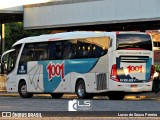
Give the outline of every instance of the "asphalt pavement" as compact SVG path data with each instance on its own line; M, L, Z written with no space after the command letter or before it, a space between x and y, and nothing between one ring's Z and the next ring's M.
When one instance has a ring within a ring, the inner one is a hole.
M136 95L136 94L127 95L126 94L125 99L132 99L130 100L134 99L132 100L136 99L134 100L143 99L155 99L160 98L160 93L157 93L157 94L149 92L150 93L144 93ZM19 97L19 94L17 93L11 93L4 91L0 91L0 97ZM73 98L76 99L77 98L76 94L64 94L63 98L69 99L67 98L71 99ZM34 97L47 97L45 98L50 97L48 98L52 97L48 94L34 94ZM105 96L95 96L94 99L109 99Z
M132 95L128 95L125 97L125 101L118 101L120 104L117 105L121 105L122 103L122 106L126 104L129 104L127 105L131 106L132 102L134 103L136 102L136 105L145 107L144 106L140 104L147 102L147 106L148 105L152 104L148 102L148 100L153 100L152 105L154 106L153 103L158 104L156 103L160 103L156 100L160 100L160 93L157 94L153 93L142 93L144 94ZM40 106L37 101L41 101L41 104L44 105L43 107L46 105L45 102L49 103L48 107L47 108L56 103L55 108L57 104L58 108L59 106L58 102L59 103L61 104L63 103L67 104L68 101L64 99L73 99L77 98L75 94L66 94L64 95L62 100L53 100L47 99L46 98L50 98L52 97L48 94L35 94L34 96L35 98L38 97L38 99L33 99L29 100L27 99L22 101L24 102L16 104L19 106L19 104L25 104L30 105L26 103L29 102L33 103L32 102L32 100L34 105L39 105L36 107ZM144 117L139 117L141 118L133 117L62 117L58 117L54 116L56 117L46 117L42 118L47 120L50 119L62 120L60 119L76 120L74 119L80 120L84 119L91 120L89 119L101 120L106 119L115 120L119 119L120 120L136 119L134 120L141 119L147 120L156 119L160 119L157 117L148 117L150 118ZM103 100L101 101L97 100L93 101L95 103L93 107L95 108L96 105L100 106L109 106L110 110L111 108L112 107L116 107L115 104L117 101L107 101L107 103L103 101L105 100L102 99L109 99L107 97L103 97L97 96L93 98L96 99L101 99ZM18 97L18 98L13 98L12 101L17 101L21 102L21 98L20 100L19 98L19 94L17 93L9 93L5 91L1 91L0 93L0 97L2 97L2 101L4 99L10 100L10 97ZM18 108L16 106L16 105L11 106L14 107ZM132 101L133 100L141 100L139 101ZM101 103L105 103L106 105L100 105L103 104ZM6 105L7 107L9 103L7 103ZM45 99L39 99L41 98L45 98ZM31 106L26 106L27 108ZM127 101L130 100L132 100L131 101ZM2 105L5 106L5 104ZM21 107L24 108L24 107L25 106ZM142 100L144 99L145 101ZM101 102L100 104L98 103ZM132 106L134 106L133 104ZM41 106L40 108L42 108ZM37 109L39 109L38 107ZM40 119L39 117L38 119Z

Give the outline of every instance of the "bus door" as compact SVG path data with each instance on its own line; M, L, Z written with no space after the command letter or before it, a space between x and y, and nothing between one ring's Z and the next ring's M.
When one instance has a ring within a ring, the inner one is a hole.
M42 66L38 64L39 56L36 55L35 53L36 53L35 49L35 44L31 43L27 44L25 44L25 45L22 52L19 63L17 72L17 76L18 74L20 78L21 77L25 79L27 83L29 93L30 92L42 92L44 91L43 84L43 66Z

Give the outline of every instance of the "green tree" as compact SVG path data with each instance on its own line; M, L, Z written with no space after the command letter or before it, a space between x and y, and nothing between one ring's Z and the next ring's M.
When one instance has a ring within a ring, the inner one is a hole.
M24 30L23 27L23 23L21 22L18 22L14 23L6 23L5 26L5 50L6 50L10 49L13 44L17 41L21 39L26 37L35 36L43 34L47 34L51 33L51 30L43 30L45 29L39 30Z

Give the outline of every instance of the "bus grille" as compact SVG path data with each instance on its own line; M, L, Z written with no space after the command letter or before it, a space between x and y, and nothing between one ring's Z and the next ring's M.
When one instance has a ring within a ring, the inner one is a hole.
M107 87L106 74L104 73L103 73L96 75L97 77L97 90L102 90L107 89Z

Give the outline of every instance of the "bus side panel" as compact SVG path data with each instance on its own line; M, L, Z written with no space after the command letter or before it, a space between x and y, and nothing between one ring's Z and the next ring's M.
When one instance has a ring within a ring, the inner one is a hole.
M110 69L109 64L109 60L110 62L109 55L110 55L109 52L107 54L99 58L99 59L97 63L94 68L89 72L91 73L95 73L93 74L92 75L92 79L96 82L91 84L95 85L95 87L93 91L95 92L97 93L100 92L108 91L109 83L109 69L110 71L109 67ZM90 80L91 75L87 75L87 79ZM91 92L93 92L91 91L90 91L88 88L88 92Z
M43 83L44 85L43 80L43 66L39 64L37 63L39 62L33 61L29 62L28 62L27 66L28 74L27 73L28 79L27 77L28 85L28 91L31 92L36 92L40 93L44 92L44 88Z
M109 64L108 60L109 60L108 54L105 55L99 58L96 64L92 70L89 72L94 73L108 73L109 71L109 66L108 68Z
M86 92L91 93L96 93L107 92L108 90L108 73L90 73L86 74Z
M55 90L54 92L57 93L62 93L60 92L66 93L70 93L71 91L71 74L70 73L66 75L63 80L62 79L59 85Z
M92 69L96 64L98 60L97 58L91 58L87 59L77 59L63 60L65 61L59 60L54 60L42 61L38 61L38 65L39 64L43 66L43 76L44 88L44 92L71 92L72 90L71 91L70 77L70 73L74 72L77 73L81 74L85 74L91 71ZM76 81L79 78L75 78Z
M96 74L94 73L87 73L86 76L85 84L86 88L86 92L91 93L93 93L97 91L97 88L96 90L97 86L96 83L97 85L96 78Z
M79 77L79 75L85 76L86 75L87 73L88 78L84 77L84 80L88 81L85 83L91 87L87 88L87 91L92 91L93 89L91 84L96 84L94 83L95 81L95 73L91 73L90 75L90 71L95 67L98 60L97 58L90 58L88 59L75 59L67 60L61 61L63 60L56 60L38 61L31 61L27 63L27 67L26 67L22 65L19 68L18 72L23 74L18 74L20 75L24 75L24 70L25 71L27 71L27 74L25 78L23 78L27 81L28 91L31 92L36 92L40 93L42 92L46 93L59 92L73 92L75 89L75 84L76 81ZM73 72L77 73L72 77L69 75ZM71 90L72 82L73 84L74 82L74 89ZM89 82L90 79L90 77L94 79L90 81ZM94 75L93 77L90 76Z
M77 79L78 80L83 80L85 84L86 90L86 92L90 93L94 93L97 92L96 88L96 84L95 73L88 73L84 74L74 73L75 72L71 73L71 84L72 92L75 92L76 86Z
M79 79L80 80L81 79L85 81L86 79L86 75L85 74L81 74L73 72L71 74L71 89L73 93L75 92L76 84L77 80Z
M62 68L60 67L64 65L64 61L63 63L62 60L57 60L55 61L47 61L29 62L28 65L28 71L29 79L28 77L29 82L28 84L30 93L31 92L42 92L46 93L59 92L69 92L71 91L70 84L70 74L68 74L65 76L62 75L64 71L64 68L60 69ZM58 72L59 74L59 75L57 74Z
M42 67L43 71L43 81L44 93L51 93L55 92L55 91L59 86L60 88L60 83L61 83L63 79L64 81L64 62L62 60L58 60L52 61L48 60L46 61L38 61L38 64L44 66Z
M8 75L6 79L7 79L6 86L7 93L8 92L18 92L18 81L15 79L17 78L16 75L11 74L9 75Z

